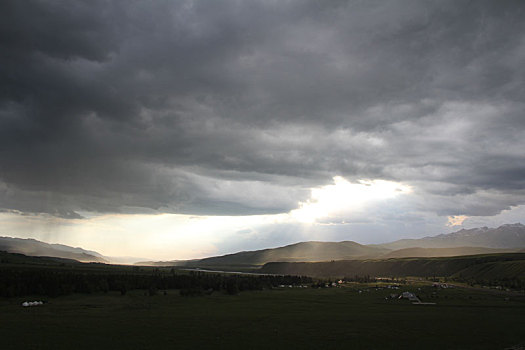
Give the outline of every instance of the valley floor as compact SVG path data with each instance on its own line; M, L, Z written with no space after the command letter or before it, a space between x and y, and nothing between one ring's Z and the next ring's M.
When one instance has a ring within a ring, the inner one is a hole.
M485 291L468 290L459 288L445 289L425 285L411 284L395 289L386 288L386 284L347 284L337 288L284 288L257 292L252 291L233 296L217 293L208 296L182 297L176 289L153 296L144 296L144 291L134 290L123 296L116 293L89 295L73 295L49 299L46 305L23 308L21 303L32 298L0 298L0 337L3 349L186 349L221 348L240 349L465 349L505 349L525 342L525 296L506 296ZM391 297L404 291L414 292L423 302L434 302L436 305L414 305L408 300Z

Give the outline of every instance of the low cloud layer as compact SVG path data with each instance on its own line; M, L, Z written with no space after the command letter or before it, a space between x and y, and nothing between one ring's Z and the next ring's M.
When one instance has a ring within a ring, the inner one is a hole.
M310 188L329 185L336 174L350 181L376 179L399 182L413 187L410 208L438 215L488 216L525 202L525 65L525 4L518 1L392 1L386 2L320 1L176 1L133 2L125 1L2 1L0 5L0 209L25 213L46 213L67 218L79 218L79 212L164 212L203 215L238 215L288 213L310 197Z

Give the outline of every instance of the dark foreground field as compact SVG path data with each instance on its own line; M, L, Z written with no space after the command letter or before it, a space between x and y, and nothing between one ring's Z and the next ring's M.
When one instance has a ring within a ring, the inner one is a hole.
M525 342L525 301L523 297L464 289L437 289L433 287L413 284L397 290L375 289L375 285L351 284L341 288L314 289L310 288L287 288L272 290L243 292L235 296L218 293L196 297L183 297L175 290L169 290L166 295L145 296L143 291L130 291L124 296L114 293L91 295L72 295L49 299L49 303L41 306L24 308L19 303L33 298L18 298L0 299L0 337L3 349L198 349L206 348L257 349L269 348L294 349L503 349ZM436 302L436 305L413 305L408 300L384 299L392 293L399 293L405 290L416 292L424 301Z

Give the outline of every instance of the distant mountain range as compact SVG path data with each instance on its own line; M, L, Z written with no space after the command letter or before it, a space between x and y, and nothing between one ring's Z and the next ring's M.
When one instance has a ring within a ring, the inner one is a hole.
M394 250L413 247L428 248L475 247L516 249L514 248L525 248L525 226L520 223L515 224L506 224L496 228L491 228L485 227L470 229L463 229L453 233L440 235L418 239L404 239L389 243L376 245L378 247L390 249Z
M413 257L445 257L469 255L502 253L525 252L525 225L518 223L503 225L497 228L489 228L485 227L466 230L462 229L456 232L418 239L404 239L385 244L363 245L352 241L332 242L301 242L282 247L252 251L247 251L219 256L193 260L153 261L143 261L135 264L139 265L195 267L230 270L235 269L249 269L258 268L269 262L309 262L400 258ZM42 256L72 259L82 262L117 263L136 263L137 258L107 257L97 252L68 246L60 244L50 244L32 239L25 239L6 237L0 237L0 251L24 254L30 256Z
M404 239L389 243L374 245L362 245L352 241L334 242L303 242L276 248L242 252L220 256L194 260L154 262L153 261L136 263L140 265L169 266L179 266L224 269L234 269L257 268L269 262L310 262L348 260L381 259L413 257L444 257L468 255L525 252L525 225L519 223L503 225L493 229L485 227L466 230L465 229L452 233L418 239Z

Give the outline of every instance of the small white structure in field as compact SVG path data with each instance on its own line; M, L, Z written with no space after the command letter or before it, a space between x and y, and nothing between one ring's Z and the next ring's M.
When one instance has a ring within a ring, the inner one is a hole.
M23 308L24 307L27 307L43 305L43 302L41 301L31 301L27 302L28 301L22 303Z
M420 301L415 294L405 291L407 292L403 292L399 297L399 299L405 298L403 299L409 299L411 301Z

